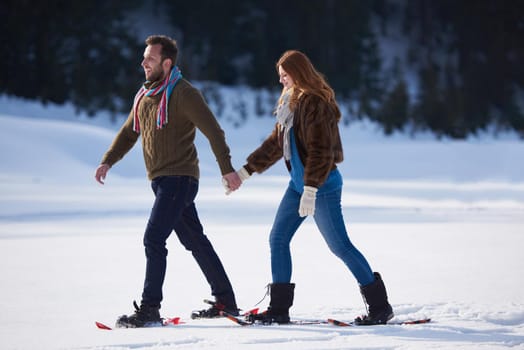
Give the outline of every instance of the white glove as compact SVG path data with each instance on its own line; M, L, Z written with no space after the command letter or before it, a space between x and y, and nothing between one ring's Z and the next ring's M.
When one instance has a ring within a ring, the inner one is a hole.
M242 181L243 182L248 179L251 175L248 172L244 167L241 167L237 172L237 173Z
M317 188L310 186L304 186L304 190L300 200L299 215L302 217L309 215L313 216L315 212L315 204Z

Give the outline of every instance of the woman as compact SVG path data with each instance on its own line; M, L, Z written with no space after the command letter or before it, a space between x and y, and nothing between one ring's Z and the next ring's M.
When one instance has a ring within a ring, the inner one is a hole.
M249 178L254 172L261 173L283 157L291 177L288 187L280 203L270 235L272 282L270 286L270 305L265 312L257 316L258 320L267 323L289 323L289 308L293 305L294 285L291 281L292 262L290 251L290 241L300 225L308 215L312 216L331 251L344 262L357 280L362 294L368 306L368 315L356 318L355 322L362 325L384 324L393 317L393 312L388 300L384 284L379 273L373 273L365 258L350 241L343 220L341 206L342 177L335 165L343 160L343 154L338 125L341 115L335 99L334 91L314 67L306 55L296 50L291 50L284 53L276 65L283 89L276 112L278 122L271 135L247 159L247 163L237 172L243 181Z

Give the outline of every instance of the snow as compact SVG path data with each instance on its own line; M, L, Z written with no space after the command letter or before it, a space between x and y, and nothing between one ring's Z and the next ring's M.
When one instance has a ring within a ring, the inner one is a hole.
M140 299L145 262L141 240L152 198L138 145L110 172L104 187L94 182L94 170L119 127L102 114L93 119L82 115L75 118L73 106L44 106L19 99L0 97L0 277L0 348L5 349L423 349L524 349L524 293L522 248L524 243L524 144L511 135L482 136L464 141L436 140L428 134L413 138L399 133L390 138L383 137L371 123L359 122L342 129L346 159L340 168L344 177L343 209L351 239L365 254L373 268L382 273L398 320L430 316L434 322L425 325L342 328L325 325L242 328L225 319L193 321L187 317L193 309L204 308L203 298L210 298L209 289L190 254L183 249L175 237L170 238L167 276L164 291L163 316L181 316L186 324L165 328L106 331L95 329L95 320L112 325L119 315L132 312L132 301ZM218 169L207 141L199 136L198 143L202 175L197 205L205 230L227 269L241 307L249 310L261 299L270 280L268 234L277 205L288 181L283 164L278 162L267 174L252 176L239 191L225 197L222 189ZM335 318L348 321L365 311L355 280L339 260L330 253L311 219L306 220L292 243L294 263L293 281L297 284L292 316L296 318ZM237 130L221 119L237 167L272 129L272 118L254 118ZM267 297L260 306L267 307Z

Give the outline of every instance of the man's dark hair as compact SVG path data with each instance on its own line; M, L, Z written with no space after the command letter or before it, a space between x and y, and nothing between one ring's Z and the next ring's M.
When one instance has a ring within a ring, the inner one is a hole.
M146 45L155 45L160 44L162 49L161 50L162 61L163 60L168 58L172 60L172 65L173 67L176 63L178 53L178 49L177 44L175 40L167 36L163 35L150 35L145 41Z

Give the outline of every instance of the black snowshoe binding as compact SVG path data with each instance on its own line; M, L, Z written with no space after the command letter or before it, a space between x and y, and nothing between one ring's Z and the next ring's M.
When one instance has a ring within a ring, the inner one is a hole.
M214 318L223 317L222 312L226 312L233 316L239 316L239 309L235 307L231 308L226 307L223 303L217 301L205 300L203 301L211 306L207 309L199 310L191 312L191 319Z
M281 313L277 313L273 312L269 307L268 309L261 313L253 314L248 314L245 318L247 322L255 324L269 325L274 324L286 324L290 323L290 319L289 314Z
M360 326L375 325L381 325L385 324L394 317L394 314L391 306L387 304L386 308L377 313L373 313L369 312L370 314L357 317L354 321L355 324Z
M136 301L132 301L135 308L134 314L129 316L127 315L123 315L118 318L116 322L116 327L121 328L132 328L151 327L155 327L162 326L162 320L159 313L160 306L156 306L141 304L140 307L137 305Z

